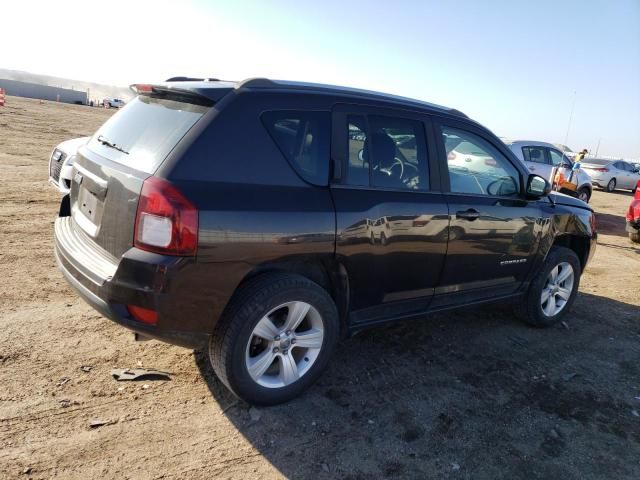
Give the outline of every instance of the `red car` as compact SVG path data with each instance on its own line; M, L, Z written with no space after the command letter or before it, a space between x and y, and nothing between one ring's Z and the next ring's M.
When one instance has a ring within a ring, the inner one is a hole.
M639 180L635 190L634 197L630 205L626 215L627 224L626 225L626 229L629 234L629 237L633 242L640 243L640 182Z

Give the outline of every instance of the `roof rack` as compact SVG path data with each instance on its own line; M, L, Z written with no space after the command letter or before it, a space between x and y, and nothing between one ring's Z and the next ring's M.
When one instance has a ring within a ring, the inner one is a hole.
M290 88L341 93L347 93L380 99L413 104L446 111L448 113L467 118L469 117L461 111L432 103L410 98L379 92L360 89L349 87L293 81L272 80L265 78L250 78L238 83L235 89L248 88L257 88L261 89L278 88Z

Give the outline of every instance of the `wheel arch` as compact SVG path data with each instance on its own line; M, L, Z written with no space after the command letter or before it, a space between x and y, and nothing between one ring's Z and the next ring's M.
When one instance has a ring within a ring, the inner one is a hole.
M558 246L568 248L576 253L581 265L581 270L583 272L589 257L590 241L588 237L568 233L556 237L551 247Z
M274 273L289 273L302 276L322 287L331 297L335 302L339 315L341 327L341 336L345 336L348 331L349 283L346 268L332 256L308 256L304 255L271 261L258 265L245 275L236 288L232 297L238 294L247 282L257 277Z

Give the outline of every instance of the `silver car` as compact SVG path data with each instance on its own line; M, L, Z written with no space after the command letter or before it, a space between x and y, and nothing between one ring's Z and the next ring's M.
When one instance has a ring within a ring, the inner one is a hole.
M77 151L81 146L87 143L90 137L81 137L61 142L52 152L49 161L49 182L57 188L62 194L69 194L73 171L72 173L72 169Z
M637 167L630 163L620 160L585 158L581 163L582 169L591 176L593 183L609 192L619 189L627 189L635 191L637 185L640 180L640 172Z
M551 183L553 182L552 176L554 167L558 167L567 179L571 176L574 163L554 145L549 143L537 141L520 140L505 143L517 157L520 160L525 164L530 171L545 178ZM592 180L588 173L580 169L573 171L573 183L577 183L577 196L583 201L588 202L592 193Z

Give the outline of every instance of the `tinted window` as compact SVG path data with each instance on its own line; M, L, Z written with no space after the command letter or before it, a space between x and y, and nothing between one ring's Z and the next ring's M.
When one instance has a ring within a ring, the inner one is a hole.
M547 159L546 153L546 149L543 147L522 147L523 156L525 161L530 162L545 164L549 163Z
M477 135L463 130L447 127L442 127L442 134L445 145L450 182L452 192L459 193L501 196L516 196L520 191L519 173L515 167L490 143ZM473 144L473 153L464 154L457 151L457 145Z
M382 116L349 115L347 119L348 131L348 163L346 183L352 185L368 185L392 189L425 190L429 188L426 147L422 122L412 120Z
M153 173L185 134L202 116L209 107L171 100L139 96L126 105L101 126L88 143L88 147L93 151L108 159L147 173ZM118 149L109 147L98 141L99 137L116 145Z
M370 132L370 141L365 152L371 154L372 184L381 187L416 190L428 190L426 147L422 122L418 121L378 116L370 116L369 120Z
M366 118L361 115L350 115L347 117L348 131L348 161L347 176L346 180L349 185L365 186L369 186L369 165L364 151L367 138L367 125Z
M330 134L330 112L276 111L271 112L265 112L262 116L263 123L281 151L296 171L307 181L316 185L328 185Z

